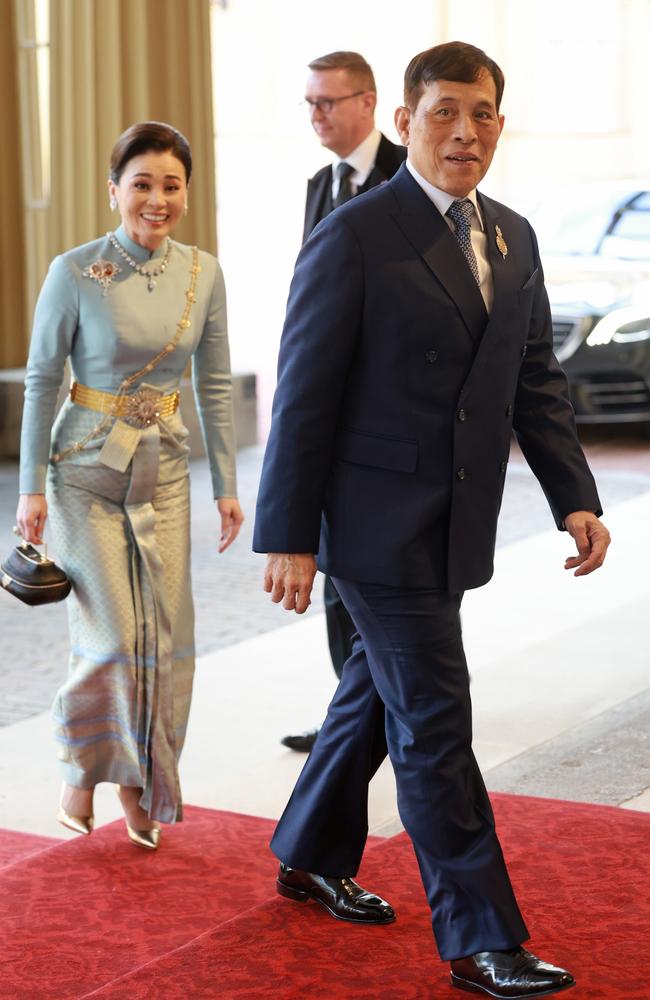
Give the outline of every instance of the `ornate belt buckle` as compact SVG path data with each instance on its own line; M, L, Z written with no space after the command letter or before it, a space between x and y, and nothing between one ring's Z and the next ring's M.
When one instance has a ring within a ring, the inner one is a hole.
M126 412L124 416L125 421L136 428L143 429L149 426L156 421L159 415L159 404L162 393L149 387L141 388L126 398Z

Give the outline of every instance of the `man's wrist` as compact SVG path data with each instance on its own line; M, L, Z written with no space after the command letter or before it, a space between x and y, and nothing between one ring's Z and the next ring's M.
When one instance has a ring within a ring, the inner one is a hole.
M315 554L311 553L287 553L269 552L266 554L270 557L297 558L315 558Z

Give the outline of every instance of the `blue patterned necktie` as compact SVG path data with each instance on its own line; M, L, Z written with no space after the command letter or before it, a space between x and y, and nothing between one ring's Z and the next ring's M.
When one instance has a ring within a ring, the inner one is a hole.
M350 200L353 196L351 181L351 175L355 172L355 168L345 161L341 161L336 168L336 174L339 180L338 191L333 203L335 208Z
M476 257L471 242L471 223L474 207L470 199L454 200L445 213L453 220L455 227L455 235L477 283L480 288L480 279Z

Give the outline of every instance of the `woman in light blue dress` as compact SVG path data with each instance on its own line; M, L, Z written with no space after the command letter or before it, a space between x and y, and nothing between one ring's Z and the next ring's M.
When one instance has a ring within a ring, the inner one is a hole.
M161 823L183 818L177 766L185 735L194 671L194 622L190 578L189 481L187 434L178 405L179 382L191 358L193 381L221 524L220 552L234 540L244 517L236 497L235 455L224 283L218 261L208 254L170 240L186 208L192 156L187 141L176 129L158 122L134 124L119 139L112 152L109 185L110 206L119 210L122 222L115 232L63 254L53 260L38 300L25 385L18 526L24 539L39 544L49 512L59 560L73 584L68 606L71 648L69 677L55 697L54 713L64 785L57 818L67 827L86 835L93 830L93 788L102 780L117 784L131 842L151 850L158 846ZM54 422L55 405L67 358L72 368L72 390Z

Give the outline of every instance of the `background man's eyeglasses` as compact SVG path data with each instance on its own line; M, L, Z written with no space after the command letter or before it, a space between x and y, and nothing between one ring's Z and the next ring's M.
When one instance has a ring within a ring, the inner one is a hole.
M334 106L341 102L360 95L366 92L362 90L341 97L333 98L326 98L314 100L306 98L303 103L307 108L310 114L315 110L327 114L333 110Z

